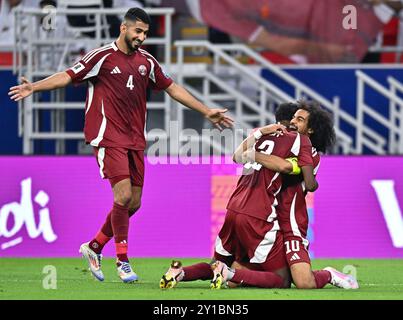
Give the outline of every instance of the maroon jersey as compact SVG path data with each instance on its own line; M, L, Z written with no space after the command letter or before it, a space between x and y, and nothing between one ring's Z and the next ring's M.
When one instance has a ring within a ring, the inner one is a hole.
M156 90L164 90L172 83L172 79L165 75L157 60L145 50L139 49L132 54L128 55L119 50L114 42L103 47L91 51L72 67L66 71L75 83L88 81L88 88L85 112L85 124L84 131L86 143L96 147L120 147L137 150L144 150L146 145L144 133L146 114L146 90L148 86Z
M306 192L302 174L297 176L283 175L283 187L278 196L278 217L280 228L283 232L285 241L291 238L297 237L301 240L305 247L308 247L309 242L306 238L308 226L308 215L305 198ZM316 176L320 163L320 155L315 148L312 148L312 154L314 173ZM304 166L299 161L299 166Z
M226 209L252 216L256 218L272 222L276 217L276 209L277 201L276 197L280 190L282 185L282 181L281 174L270 170L257 163L247 163L243 166L250 172L245 172L239 179L235 190L231 196ZM299 165L312 165L312 158L311 154L312 146L308 137L295 132L288 132L281 135L276 134L270 135L266 135L260 138L255 145L255 150L267 154L272 154L284 158L297 156L299 160Z

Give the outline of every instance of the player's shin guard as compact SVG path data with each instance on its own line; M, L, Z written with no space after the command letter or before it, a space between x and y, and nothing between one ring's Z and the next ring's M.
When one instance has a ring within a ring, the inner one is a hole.
M101 232L107 237L112 238L113 236L114 235L111 221L112 211L108 214L108 215L104 224L101 229Z
M105 244L114 236L111 219L112 211L108 214L104 224L98 234L101 233L106 237L109 239L105 242ZM136 211L137 213L137 209L135 210L128 210L128 212L129 218L135 214ZM98 240L96 236L95 239L97 239Z
M128 261L127 253L128 243L128 237L129 221L128 210L127 206L123 206L116 203L114 203L113 209L111 213L111 221L115 242L116 246L116 250L117 256L119 261L126 262Z

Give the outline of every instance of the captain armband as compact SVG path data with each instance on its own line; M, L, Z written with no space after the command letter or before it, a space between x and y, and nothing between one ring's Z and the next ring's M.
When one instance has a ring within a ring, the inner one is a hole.
M285 160L291 163L292 167L292 172L288 173L291 175L299 175L301 173L301 169L298 165L298 159L296 157L292 157L290 158L286 158Z

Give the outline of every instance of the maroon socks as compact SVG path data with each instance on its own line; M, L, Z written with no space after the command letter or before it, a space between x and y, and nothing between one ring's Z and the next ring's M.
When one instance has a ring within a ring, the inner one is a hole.
M331 279L331 275L329 271L325 270L316 270L314 271L313 272L313 276L314 274L316 284L316 288L323 288L326 284L330 283Z
M213 279L214 275L214 274L211 268L211 265L207 263L200 263L185 267L183 268L184 272L184 276L182 280L183 281L204 280L209 280Z
M124 262L128 261L127 253L128 249L128 238L129 222L128 207L124 206L114 203L113 208L111 212L111 223L115 242L116 248L117 257L120 261Z
M249 286L264 288L284 288L284 281L282 277L272 272L257 271L245 269L236 269L234 275L230 281L232 282Z

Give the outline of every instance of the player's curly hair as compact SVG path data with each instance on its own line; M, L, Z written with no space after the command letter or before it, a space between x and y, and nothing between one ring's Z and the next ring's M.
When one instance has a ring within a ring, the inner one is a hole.
M289 102L285 102L287 103L283 103L278 106L275 112L275 116L276 122L285 122L283 121L290 122L293 117L295 113L298 109L298 105L295 103Z
M336 136L334 128L334 125L331 114L323 109L318 102L314 101L300 100L297 102L298 108L309 112L308 127L314 132L310 135L310 139L313 147L314 147L319 151L324 153L330 149L334 144L336 140Z
M133 21L139 20L149 25L151 24L151 20L149 16L143 9L136 7L134 8L130 8L126 13L124 17L124 20L128 20Z

